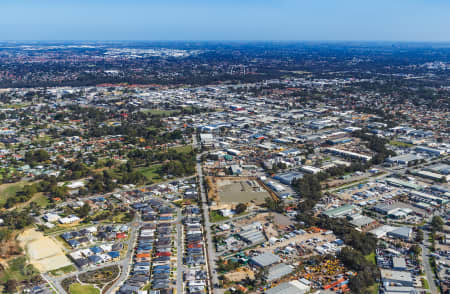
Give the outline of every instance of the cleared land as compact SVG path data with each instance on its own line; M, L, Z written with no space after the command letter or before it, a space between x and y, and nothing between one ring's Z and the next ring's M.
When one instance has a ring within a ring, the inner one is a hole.
M268 191L261 187L257 181L249 179L247 180L242 179L238 179L234 180L228 179L221 180L217 179L216 183L217 187L217 191L220 201L224 203L247 203L252 201L258 204L262 204L267 197L271 197Z
M225 274L226 279L233 282L239 282L247 278L254 280L255 278L254 272L251 270L247 268L243 267L244 268L240 268L237 270L236 271Z
M72 265L69 259L65 255L61 245L49 237L47 237L33 229L29 229L25 231L18 237L21 247L25 249L30 260L30 263L34 265L40 272L46 272L58 269Z

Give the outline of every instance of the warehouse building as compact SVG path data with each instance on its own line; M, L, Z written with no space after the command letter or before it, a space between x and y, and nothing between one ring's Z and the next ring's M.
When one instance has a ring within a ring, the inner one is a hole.
M393 186L407 188L417 190L422 190L423 188L423 187L414 183L402 180L395 178L387 178L386 181L389 184Z
M394 205L388 204L379 204L373 207L373 209L377 212L388 216L393 218L400 219L405 217L413 212L413 210L409 208L393 204Z
M411 273L406 271L398 271L383 269L381 269L381 278L383 283L389 285L398 285L410 287L413 287L413 281Z
M407 241L411 240L412 238L413 233L412 228L408 227L400 227L396 229L387 233L387 236L391 238L395 238Z
M323 214L331 218L334 218L347 216L353 214L355 210L355 207L352 205L347 204L336 208L325 211Z
M384 294L413 294L418 292L412 287L396 286L392 286L388 285L384 287L385 289Z
M286 185L291 185L294 180L301 179L303 176L303 174L298 172L290 172L288 173L278 174L274 176L274 180L275 179Z
M265 242L266 240L264 236L261 231L258 230L253 228L254 229L244 230L239 233L239 237L244 241L248 243L248 244L252 246L258 244Z
M389 162L397 164L407 165L410 163L415 162L422 159L422 157L414 154L403 154L405 155L400 155L392 157L390 157L386 160Z
M277 263L281 261L281 260L278 256L271 253L264 253L250 258L249 262L254 265L264 268Z
M374 223L375 223L375 221L374 219L367 216L361 215L359 214L355 216L352 216L352 220L350 222L351 224L360 229L364 228Z
M280 263L269 268L267 276L265 277L266 281L271 282L278 280L288 275L293 272L293 268L290 266L283 263Z
M273 288L269 289L264 292L267 294L302 294L307 293L311 290L309 286L304 284L297 280L296 280L288 282L284 283L283 283Z
M371 160L372 158L372 156L361 154L349 151L333 148L326 148L326 151L336 155L349 158L361 160L367 162Z
M400 271L404 271L408 269L407 268L405 258L399 257L393 257L392 260L393 265L392 268L394 270Z
M415 191L411 191L409 192L411 200L428 203L434 205L439 205L448 203L448 200L440 197L434 196L430 194Z
M443 150L432 148L427 147L423 146L418 146L414 149L418 152L425 152L435 156L440 156L445 154L446 152Z

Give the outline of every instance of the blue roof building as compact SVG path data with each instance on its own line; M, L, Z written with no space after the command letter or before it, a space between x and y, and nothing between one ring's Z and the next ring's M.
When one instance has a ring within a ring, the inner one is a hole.
M103 252L103 250L99 247L97 246L93 246L95 247L91 247L90 249L94 254L98 254Z
M100 258L98 255L91 255L93 256L89 256L88 258L91 263L97 264L102 262L101 256Z
M114 258L119 258L120 256L120 252L116 251L112 251L107 253L111 258L116 259Z

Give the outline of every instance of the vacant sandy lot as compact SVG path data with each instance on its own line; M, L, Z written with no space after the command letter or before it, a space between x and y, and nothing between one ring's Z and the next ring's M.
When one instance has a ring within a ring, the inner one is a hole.
M26 251L31 263L41 272L45 272L67 266L72 264L68 258L65 255L61 245L49 237L44 236L41 232L38 232L34 229L30 229L23 232L18 238L21 246Z
M248 277L249 278L253 280L255 277L254 272L247 268L240 268L236 271L225 274L226 279L233 282L238 282L243 280Z
M270 197L270 194L262 187L259 184L256 180L221 180L216 183L217 187L217 191L219 196L220 202L231 203L246 203L252 201L258 204L264 203L265 198Z

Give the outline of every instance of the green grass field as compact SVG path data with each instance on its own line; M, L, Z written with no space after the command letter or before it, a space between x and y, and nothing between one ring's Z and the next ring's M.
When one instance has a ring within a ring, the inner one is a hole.
M27 182L22 181L16 183L4 184L0 185L0 206L3 206L8 198L15 196L17 192L21 190L26 184L30 184Z
M373 252L370 254L365 256L366 260L370 261L371 263L376 264L376 261L375 252Z
M377 294L379 293L379 284L377 283L373 284L372 286L368 287L368 293Z
M91 285L82 285L80 284L76 283L70 285L69 292L72 294L100 294L100 293L99 289L96 288Z
M431 289L429 288L429 284L427 280L428 279L423 278L421 278L421 281L424 289Z
M39 194L36 199L33 200L37 205L44 208L50 203L49 198L44 195L42 194L44 193L39 193Z
M139 172L143 175L149 180L153 181L154 182L158 182L163 180L158 173L161 168L162 165L160 164L156 164L149 167L144 168L139 170Z
M76 271L76 270L75 266L71 265L64 267L51 271L50 272L52 275L57 276L70 273Z
M414 145L412 144L406 143L398 141L392 140L388 143L391 145L399 147L411 147Z
M178 112L179 111L174 110L170 110L154 109L147 109L143 111L146 113L151 113L149 114L153 115L170 116Z
M181 153L188 153L192 151L193 150L192 145L186 145L184 146L172 147L168 149L171 149Z
M226 220L227 220L230 218L222 216L221 214L216 211L210 211L210 221L213 222L218 222Z

